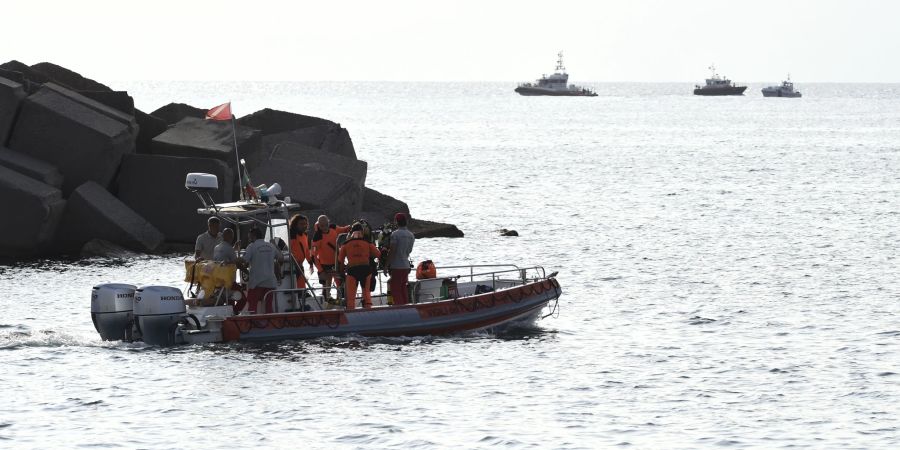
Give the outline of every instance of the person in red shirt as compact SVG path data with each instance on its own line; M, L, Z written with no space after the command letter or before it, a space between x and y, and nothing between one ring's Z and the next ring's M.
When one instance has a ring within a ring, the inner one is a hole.
M351 236L340 248L338 256L338 268L341 273L346 269L345 295L346 299L346 310L355 309L356 294L358 287L362 287L363 297L363 307L372 308L371 292L369 288L373 273L369 258L378 258L381 254L375 245L364 238L361 224L355 223L351 229Z
M320 215L314 227L314 232L312 240L312 250L319 275L319 280L323 287L323 296L327 302L331 300L330 288L334 280L336 285L340 285L340 280L335 280L335 268L337 252L337 246L336 241L339 234L350 232L350 226L339 226L329 223L329 218L325 215Z

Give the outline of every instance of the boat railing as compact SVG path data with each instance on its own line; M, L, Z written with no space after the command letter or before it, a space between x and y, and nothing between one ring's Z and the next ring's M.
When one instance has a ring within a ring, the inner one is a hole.
M494 283L501 280L515 280L524 284L530 280L539 281L548 278L545 269L541 266L522 267L512 264L506 264L502 265L476 265L454 266L435 266L436 271L441 274L441 278L450 278L463 279L468 278L468 281L472 282L476 281L476 276L480 280L485 280L489 278ZM457 269L468 269L468 273L453 274L448 276L442 274L448 270L452 271ZM515 274L512 278L504 277L501 275L508 275ZM483 269L497 268L502 270L483 270Z
M307 300L311 300L316 303L319 310L324 310L326 307L324 299L316 296L316 291L322 291L322 287L312 288L314 287L308 287L304 288L294 288L274 289L267 292L263 298L263 305L270 298L274 299L277 294L287 294L291 296L289 303L291 303L292 309L296 311L304 311L308 310ZM341 289L335 286L328 287L333 299L340 299L343 294ZM277 302L273 302L274 309L277 311Z

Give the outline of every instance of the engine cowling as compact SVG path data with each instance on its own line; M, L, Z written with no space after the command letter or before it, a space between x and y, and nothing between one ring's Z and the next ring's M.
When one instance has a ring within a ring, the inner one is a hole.
M163 346L176 344L177 325L186 315L186 309L183 294L179 289L167 286L144 286L135 291L133 312L136 330L138 330L143 341L148 344Z
M130 339L134 297L136 288L133 284L110 283L93 286L91 300L91 315L95 328L103 340L109 341Z

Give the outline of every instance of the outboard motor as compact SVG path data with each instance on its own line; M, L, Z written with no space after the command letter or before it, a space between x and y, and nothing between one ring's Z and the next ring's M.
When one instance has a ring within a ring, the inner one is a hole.
M93 324L103 340L111 341L131 339L131 326L133 306L136 286L132 285L111 283L94 286L92 290L91 301L91 313Z
M186 315L186 309L183 294L179 289L167 286L146 286L135 290L133 314L135 329L139 332L142 340L146 343L151 345L166 346L175 344L179 323Z

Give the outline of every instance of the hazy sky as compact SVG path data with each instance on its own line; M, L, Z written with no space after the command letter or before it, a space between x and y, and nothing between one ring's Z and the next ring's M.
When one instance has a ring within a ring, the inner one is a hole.
M156 0L140 1L82 1L9 2L2 7L0 60L16 59L29 64L49 60L101 81L140 80L398 80L525 81L553 71L556 51L564 50L571 81L700 81L708 74L707 67L714 62L721 73L739 81L778 81L790 72L796 81L900 82L900 0L816 1L659 1L637 0L605 1L314 1L230 1Z

